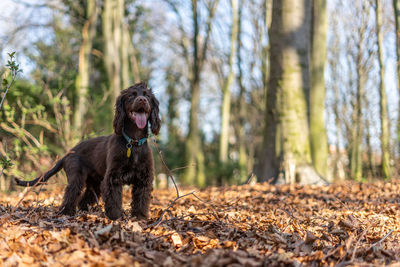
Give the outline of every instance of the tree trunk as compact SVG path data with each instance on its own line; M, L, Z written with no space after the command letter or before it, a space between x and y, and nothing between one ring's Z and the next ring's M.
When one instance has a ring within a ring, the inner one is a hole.
M270 33L271 46L270 59L270 70L269 85L267 93L266 114L264 136L264 151L258 176L261 181L266 181L277 178L280 171L286 183L292 183L299 178L302 183L320 182L320 178L310 166L311 160L308 118L307 113L307 100L309 92L309 63L311 10L310 1L284 0L277 0L273 1L272 22Z
M389 179L391 176L390 159L389 142L390 136L389 131L389 124L387 104L387 98L384 81L383 51L383 36L381 30L381 25L382 25L380 13L380 0L375 0L375 8L376 28L377 40L378 54L378 58L380 73L379 94L380 92L380 110L381 132L381 156L382 174L384 179Z
M244 125L246 116L245 99L244 100L245 94L245 88L243 84L243 72L241 64L242 63L241 54L242 43L241 42L241 31L242 27L241 24L243 1L239 0L238 23L237 46L237 55L238 81L240 89L238 103L238 113L239 119L237 125L237 130L239 153L239 159L238 166L239 164L240 182L244 182L248 174L249 169L248 166L248 155L246 150L245 135L245 130Z
M128 29L126 29L126 32L128 32L129 39L128 48L128 54L131 66L132 79L134 83L137 83L141 81L140 72L140 68L138 60L136 59L136 55L134 47L132 42L131 37L129 34Z
M196 184L201 187L205 186L204 159L198 126L198 119L200 99L200 76L206 56L211 30L212 23L218 2L218 0L215 0L211 5L207 22L205 35L201 48L200 45L200 35L198 11L197 4L197 0L192 0L192 12L193 34L192 43L193 41L193 62L191 68L191 77L190 81L191 85L191 107L189 117L189 130L185 146L185 160L188 165L182 178L182 184Z
M328 144L325 126L324 114L325 94L326 90L325 88L324 71L326 59L326 43L327 25L326 4L326 0L313 0L312 20L312 30L311 69L310 107L310 138L312 159L314 167L319 174L326 177L327 173Z
M102 17L103 21L103 30L105 49L104 58L105 66L109 82L110 89L112 93L112 98L110 102L113 110L114 108L115 102L120 92L122 84L121 83L121 52L122 28L122 24L124 5L124 0L104 0L104 5Z
M227 162L228 158L229 131L230 114L231 104L231 87L234 80L234 73L233 68L234 60L236 53L236 43L238 32L238 0L231 0L232 14L231 36L230 45L230 52L228 65L229 69L227 78L224 85L223 92L223 100L221 108L221 129L220 140L219 159L221 163Z
M82 137L84 133L83 124L84 118L86 114L88 105L88 92L90 77L90 55L97 22L98 8L96 0L88 0L86 4L87 6L86 12L87 20L84 24L82 31L82 43L80 47L79 56L79 62L78 73L75 84L76 86L76 94L78 98L74 113L74 128L81 137Z
M371 137L370 126L371 128L370 117L368 116L367 115L365 119L366 135L366 146L369 169L369 173L370 173L369 177L372 178L376 177L377 173L376 172L375 163L374 159L372 146L371 141Z
M129 56L129 47L132 43L130 39L130 37L129 30L127 26L122 24L121 27L122 34L121 43L121 68L122 84L122 88L125 89L129 87L131 85L132 77L129 64L130 59Z
M395 22L396 40L396 53L397 59L396 63L397 67L397 89L400 96L400 0L393 0L393 6ZM398 112L397 133L397 140L399 152L400 152L400 108ZM399 107L400 105L400 99L399 101Z
M262 51L261 56L262 54L261 65L262 79L264 91L264 106L266 102L269 74L269 66L270 66L269 62L270 40L266 40L268 36L269 32L269 29L271 25L272 11L272 1L270 0L264 0L263 4L264 6L264 13L263 24L264 28L263 32L265 35L260 38L260 39L262 43Z
M361 44L358 44L358 54L356 58L356 76L357 87L356 96L355 102L353 106L353 126L351 132L352 138L351 151L350 162L350 169L352 178L359 181L362 177L362 153L361 148L363 132L362 121L362 101L364 93L364 79L362 71L362 51Z

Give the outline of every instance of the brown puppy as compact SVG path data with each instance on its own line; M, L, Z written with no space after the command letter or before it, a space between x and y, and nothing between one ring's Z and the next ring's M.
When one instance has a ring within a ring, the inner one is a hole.
M103 136L83 141L76 146L65 156L57 162L55 166L42 176L32 181L23 181L16 179L17 184L23 186L33 186L41 182L45 182L53 175L63 168L67 174L68 184L65 190L63 202L59 210L61 214L74 215L76 211L76 206L83 210L87 210L89 205L93 205L101 194L105 204L105 214L112 220L119 218L122 213L122 185L126 184L133 185L132 192L131 215L140 218L147 217L151 195L154 172L152 152L147 141L148 135L148 123L150 123L151 130L155 135L159 133L160 128L159 103L150 89L143 83L139 83L122 91L116 102L116 109L113 123L114 133L108 136Z

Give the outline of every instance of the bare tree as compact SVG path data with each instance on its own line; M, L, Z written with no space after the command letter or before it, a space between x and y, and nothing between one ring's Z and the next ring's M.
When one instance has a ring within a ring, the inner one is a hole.
M311 1L276 0L273 2L272 23L270 32L271 48L270 56L271 64L269 82L267 94L263 155L260 163L261 167L258 176L261 181L267 181L278 177L280 171L287 183L295 183L296 177L302 182L311 182L307 179L319 179L311 167L311 158L307 106L307 100L309 92L309 65L311 14Z
M104 54L104 59L105 67L109 81L111 94L112 98L110 102L112 104L112 108L119 93L122 87L121 76L121 62L122 58L121 53L122 31L122 25L124 13L124 0L104 0L104 5L102 15L102 23L105 49Z
M228 156L228 152L229 130L230 114L231 106L231 88L234 81L234 70L233 72L234 59L236 55L237 40L238 30L238 0L231 0L232 16L231 32L230 41L230 50L228 64L228 75L226 79L225 83L223 87L223 99L221 107L221 131L220 138L219 159L221 163L227 162Z
M191 106L189 116L189 131L187 137L185 148L185 159L188 164L183 177L183 183L190 184L196 184L200 186L205 186L204 161L204 157L199 132L198 118L200 98L200 83L201 75L207 55L207 50L211 32L213 19L218 5L218 0L211 1L207 6L208 12L208 16L205 22L205 32L203 37L203 41L201 41L199 11L198 4L198 0L192 0L192 12L193 34L192 38L193 50L193 58L191 66L190 88L191 98L190 97Z
M375 12L376 30L377 40L378 58L380 74L379 90L380 98L380 104L379 102L380 110L381 132L381 156L382 174L384 179L387 179L391 177L390 156L389 144L390 140L390 134L388 114L387 99L384 76L385 78L385 72L383 62L383 42L382 23L380 14L381 10L380 5L380 0L375 0Z
M92 48L93 38L94 38L97 21L99 7L98 6L97 0L88 0L86 4L86 15L87 19L83 26L82 31L82 42L80 47L79 56L79 64L78 73L75 84L76 88L76 94L78 99L75 107L74 116L74 128L81 136L83 133L83 123L86 112L87 112L88 102L90 78L90 56Z

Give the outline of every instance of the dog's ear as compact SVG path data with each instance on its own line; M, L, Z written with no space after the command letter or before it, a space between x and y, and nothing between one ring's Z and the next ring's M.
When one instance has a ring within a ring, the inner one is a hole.
M160 130L161 124L161 120L159 116L159 102L154 95L152 91L151 92L151 105L152 107L149 120L151 125L151 130L153 134L158 135Z
M114 117L113 124L114 131L116 135L122 135L123 126L125 117L126 116L125 113L123 102L123 95L121 92L121 95L117 98L115 106L115 113Z

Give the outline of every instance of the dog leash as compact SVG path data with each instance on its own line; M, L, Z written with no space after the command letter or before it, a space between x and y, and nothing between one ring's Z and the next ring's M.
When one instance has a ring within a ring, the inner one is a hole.
M125 139L127 142L126 146L127 150L127 158L130 158L131 155L131 151L134 144L137 144L138 146L142 146L143 144L147 142L147 137L144 137L138 140L137 140L130 138L122 129L122 134Z

